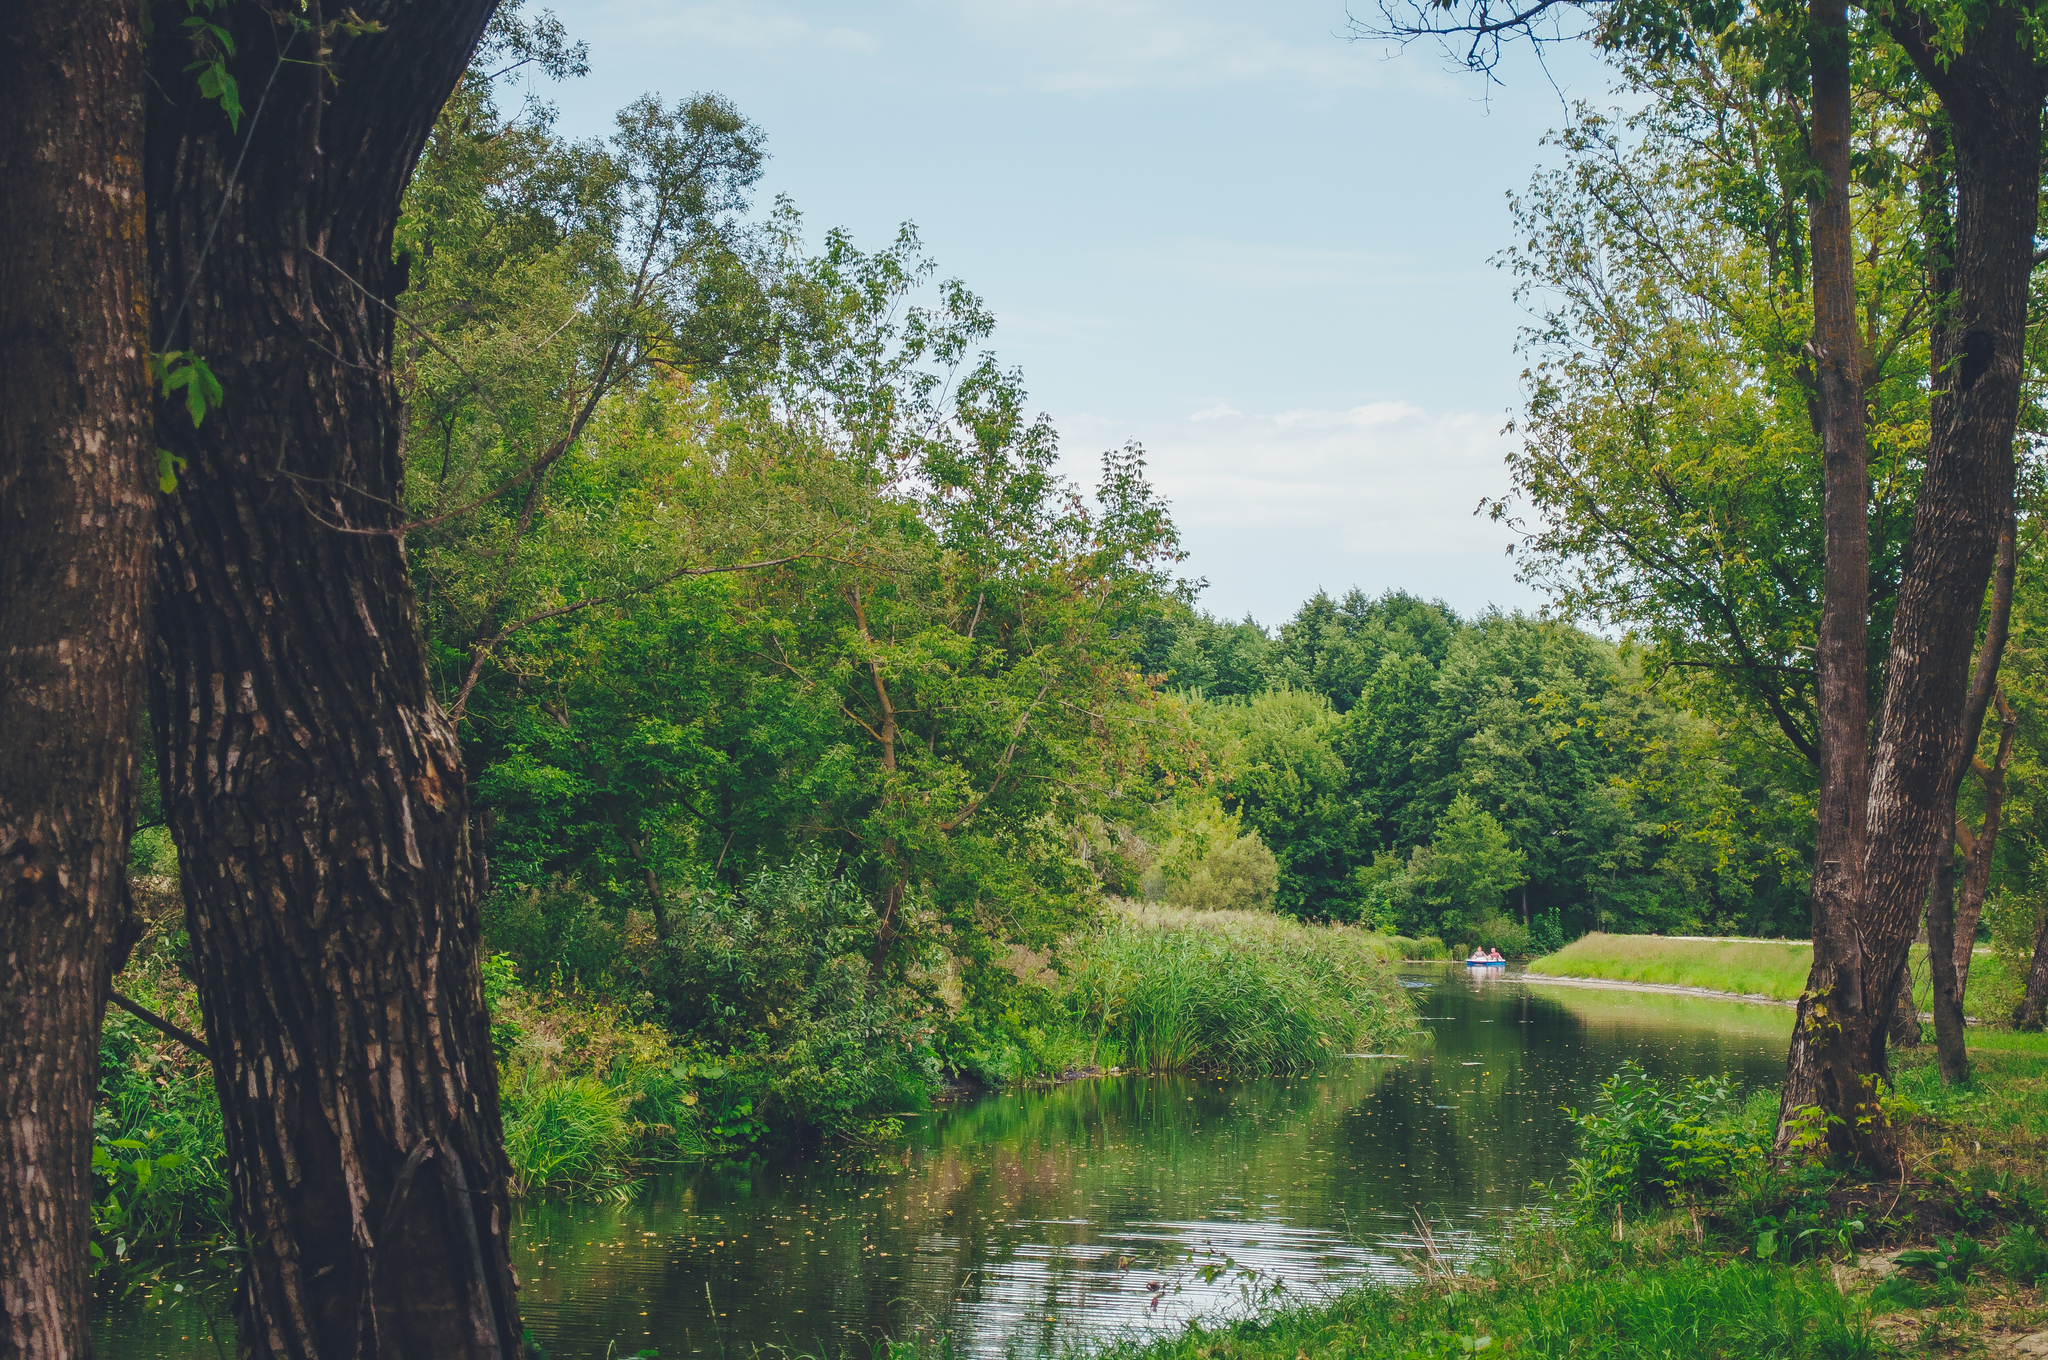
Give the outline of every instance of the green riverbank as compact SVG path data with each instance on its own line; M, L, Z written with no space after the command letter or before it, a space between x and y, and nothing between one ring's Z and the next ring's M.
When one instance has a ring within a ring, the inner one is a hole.
M1530 974L1688 987L1780 1001L1795 1001L1805 985L1811 962L1811 943L1803 940L1744 940L1608 934L1595 932L1529 964ZM1995 950L1979 947L1972 961L1967 1009L1972 1017L2006 1015L2016 1001L2020 976ZM1910 956L1916 1002L1922 1011L1932 1010L1924 944L1915 944Z
M1775 1102L1767 1092L1738 1103L1706 1082L1659 1088L1635 1074L1619 1076L1580 1118L1582 1155L1576 1178L1551 1188L1551 1209L1501 1224L1484 1246L1456 1260L1438 1250L1428 1218L1418 1218L1412 1285L1362 1288L1325 1301L1293 1301L1274 1293L1257 1319L1189 1331L1167 1340L1110 1347L1100 1360L1301 1360L1305 1357L1438 1360L1482 1354L1521 1357L1821 1358L2040 1354L2048 1319L2048 1052L1972 1047L1977 1079L1964 1090L1943 1089L1924 1054L1901 1056L1892 1106L1908 1151L1908 1178L1868 1184L1810 1164L1771 1165L1765 1154ZM1268 1282L1246 1279L1250 1296Z
M1012 958L1000 992L973 994L942 972L900 989L871 982L857 936L843 953L815 947L830 899L797 890L778 900L780 912L688 923L656 958L663 967L692 969L720 1022L687 1029L662 1024L636 976L604 991L525 976L511 954L492 954L483 967L514 1192L621 1193L650 1171L710 1156L737 1156L820 1139L873 1144L900 1134L903 1117L955 1089L1040 1083L1092 1070L1185 1071L1234 1076L1310 1071L1338 1053L1383 1047L1414 1030L1413 1008L1390 965L1411 943L1345 926L1312 926L1269 913L1112 906L1053 953ZM179 1042L125 1011L109 1010L102 1049L94 1244L103 1288L169 1282L215 1287L234 1258L220 1114L209 1065ZM153 933L115 984L119 991L189 1031L205 1033L195 991L182 973L182 932Z

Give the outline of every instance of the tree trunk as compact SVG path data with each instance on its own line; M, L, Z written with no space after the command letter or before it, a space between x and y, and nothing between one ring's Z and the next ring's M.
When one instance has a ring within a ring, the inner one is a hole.
M1954 150L1956 195L1953 296L1935 301L1947 348L1931 407L1929 451L1894 619L1878 751L1872 773L1862 935L1875 972L1890 974L1903 964L1921 904L1953 827L1956 780L1975 743L1967 721L1969 660L2001 531L2010 525L2022 349L2037 216L2043 77L2028 55L2018 11L1990 6L1953 47L1922 16L1903 10L1886 15L1886 24L1942 101ZM1977 674L1995 673L2003 639L1988 636Z
M657 940L666 940L670 936L671 926L667 910L667 902L661 882L631 824L621 819L615 824L621 840L635 864L642 872L644 885L648 894Z
M1955 886L1953 824L1945 853L1936 857L1926 911L1926 930L1929 947L1929 966L1939 1071L1944 1084L1959 1084L1968 1078L1968 1066L1961 993L1953 950L1956 935L1954 913Z
M1910 968L1900 969L1898 981L1894 989L1894 1001L1890 1015L1888 1041L1891 1046L1900 1048L1917 1047L1922 1041L1922 1025L1913 996L1913 981Z
M1959 997L1966 997L1977 932L1988 892L1992 861L2002 826L2003 804L2007 795L2006 780L2014 750L2017 716L2001 690L1994 696L2001 720L2000 740L1989 767L1974 758L1974 743L1970 752L1973 769L1984 786L1984 817L1974 836L1959 828L1966 836L1965 874L1954 923L1956 985Z
M140 164L142 51L134 6L99 0L36 0L11 6L0 40L5 132L0 138L0 464L0 1086L0 1357L89 1356L92 1103L114 936L124 906L152 515L142 303L145 275Z
M1781 1102L1778 1147L1788 1147L1799 1110L1818 1105L1829 1117L1821 1127L1830 1156L1888 1168L1896 1158L1863 1066L1871 1028L1887 1020L1896 973L1868 970L1857 925L1862 894L1869 762L1867 634L1868 590L1867 457L1862 369L1858 338L1849 190L1852 119L1847 16L1844 0L1811 0L1809 40L1813 80L1811 138L1822 186L1810 213L1814 308L1813 342L1822 423L1824 554L1823 612L1817 639L1820 771L1813 899L1814 955L1808 984L1801 996Z
M2038 1031L2043 1027L2044 1015L2048 1015L2048 919L2044 919L2039 931L2024 986L2022 1000L2015 1012L2014 1021L2021 1030Z
M1980 919L2001 819L2005 775L2012 755L2017 716L1996 686L1996 671L2008 631L2016 561L2016 526L2009 520L2001 537L1992 606L1962 720L1956 776L1951 780L1950 805L1959 795L1965 769L1975 769L1985 787L1984 821L1974 836L1959 818L1952 817L1945 851L1937 857L1927 907L1930 983L1936 1024L1939 1068L1944 1084L1958 1084L1969 1078L1964 1005L1977 923ZM1994 698L2001 716L2001 737L1993 765L1987 768L1975 756L1986 712ZM1957 838L1965 843L1966 865L1960 910L1956 898L1954 851Z
M152 52L146 168L155 319L164 346L204 353L225 389L223 409L196 432L181 415L159 411L159 437L190 464L160 515L152 712L226 1134L237 1221L251 1247L235 1311L245 1357L512 1357L521 1335L507 1247L508 1175L477 952L483 868L456 737L429 688L399 524L405 418L389 366L400 272L390 263L401 194L438 108L461 74L492 7L489 0L423 5L374 0L330 24L314 1L276 24L263 6L223 6L212 18L232 28L245 110L239 132L193 89L184 41L160 28Z

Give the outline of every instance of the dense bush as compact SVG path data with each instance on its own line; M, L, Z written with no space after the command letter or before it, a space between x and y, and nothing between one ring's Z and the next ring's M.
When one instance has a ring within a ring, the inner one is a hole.
M1654 1081L1632 1060L1602 1083L1590 1108L1570 1111L1578 1130L1580 1156L1571 1162L1570 1198L1583 1208L1595 1212L1692 1201L1726 1187L1741 1168L1761 1165L1771 1141L1776 1102L1746 1106L1727 1077L1685 1078L1668 1086Z
M523 1008L507 1063L517 1069L539 1061L543 1088L558 1076L583 1075L630 1084L635 1093L608 1139L624 1147L633 1120L649 1128L693 1125L695 1116L670 1118L632 1106L647 1099L644 1073L683 1068L718 1090L716 1118L703 1131L714 1142L745 1141L773 1129L857 1133L875 1114L920 1105L941 1075L934 1041L942 1005L927 987L872 977L868 958L876 940L876 913L866 897L821 855L757 872L738 888L702 887L669 907L670 934L657 939L645 914L602 909L599 898L568 889L508 893L490 919L490 938L548 993L575 996L574 1005ZM553 1017L563 1010L604 1017L610 1048L561 1068L541 1045L558 1042ZM613 1129L588 1101L572 1104L593 1132ZM621 1076L608 1071L612 1062L625 1062ZM611 1160L592 1152L593 1165Z

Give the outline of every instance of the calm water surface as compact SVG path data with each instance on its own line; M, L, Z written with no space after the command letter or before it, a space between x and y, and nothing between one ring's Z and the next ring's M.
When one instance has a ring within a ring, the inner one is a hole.
M1503 1213L1532 1202L1531 1182L1559 1176L1572 1146L1564 1105L1585 1103L1600 1079L1631 1057L1658 1077L1725 1073L1748 1085L1776 1082L1793 1014L1784 1008L1565 987L1442 965L1404 969L1433 1042L1392 1057L1353 1056L1302 1079L1108 1078L978 1101L909 1120L905 1139L882 1148L692 1171L647 1182L628 1203L532 1200L519 1205L513 1240L525 1322L556 1357L597 1357L657 1346L664 1357L740 1355L771 1347L834 1355L883 1335L949 1332L959 1350L984 1357L1167 1327L1245 1308L1248 1294L1277 1282L1297 1296L1400 1273L1418 1209L1454 1247ZM175 1305L119 1308L100 1320L101 1346L118 1360L216 1355L205 1320Z

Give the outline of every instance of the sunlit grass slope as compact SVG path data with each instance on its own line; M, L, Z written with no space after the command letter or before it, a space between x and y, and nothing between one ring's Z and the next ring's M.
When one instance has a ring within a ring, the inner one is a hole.
M1796 999L1805 983L1811 960L1811 945L1804 941L1703 941L1654 936L1618 935L1595 932L1529 964L1531 973L1645 983L1688 986L1788 1000Z
M1811 961L1811 944L1806 941L1711 940L1595 933L1529 964L1530 972L1548 975L1694 987L1786 1001L1795 1000L1805 984ZM1981 950L1973 961L1967 1010L1974 1015L2005 994L2007 980L1997 956ZM1914 945L1911 955L1916 1001L1924 1012L1931 1007L1924 945Z
M1114 910L1098 929L1072 943L1068 955L1068 1000L1096 1065L1155 1070L1200 1070L1241 1074L1305 1070L1336 1054L1384 1043L1413 1029L1412 1008L1386 960L1384 939L1348 926L1316 926L1262 912L1201 912L1129 905Z

